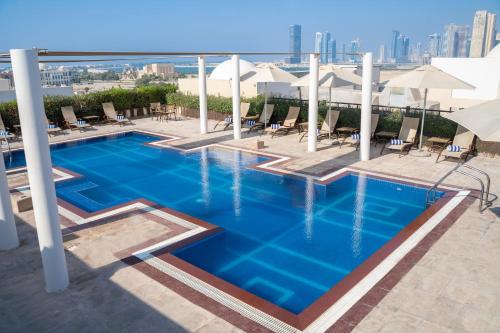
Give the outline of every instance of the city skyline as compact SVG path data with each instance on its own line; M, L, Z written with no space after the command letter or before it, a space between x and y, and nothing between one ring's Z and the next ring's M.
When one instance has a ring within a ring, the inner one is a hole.
M40 47L51 49L114 50L132 49L151 50L184 50L285 51L289 49L288 41L285 37L290 24L297 24L302 26L302 52L314 51L314 33L320 31L329 31L339 47L359 38L363 50L377 53L381 44L387 44L392 30L402 31L412 41L427 45L427 36L435 32L442 32L444 25L452 23L472 26L475 11L482 9L496 13L500 12L499 1L485 0L472 2L444 0L436 4L430 1L402 4L393 0L387 0L374 3L367 0L359 0L354 11L352 2L319 0L310 2L277 0L270 3L259 0L246 3L239 3L223 0L207 3L200 0L170 1L168 5L160 1L148 1L147 5L160 12L165 12L166 20L152 20L147 12L137 11L137 3L131 0L99 2L95 0L66 2L59 0L52 0L41 3L29 0L20 3L0 1L0 11L4 14L0 27L5 32L1 48ZM27 26L16 24L23 17L30 17L37 31L29 31ZM85 22L75 23L72 18L75 11L90 18ZM413 17L425 17L425 26L415 20L408 20L408 12ZM50 16L58 20L46 20ZM146 33L140 26L147 27ZM264 2L266 10L261 9ZM433 10L428 10L431 3Z

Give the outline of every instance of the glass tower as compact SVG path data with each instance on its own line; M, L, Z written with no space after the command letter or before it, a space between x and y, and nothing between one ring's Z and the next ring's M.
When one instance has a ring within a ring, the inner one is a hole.
M295 25L297 24L293 25L289 25L289 51L291 54L288 60L289 64L299 64L301 61L301 25Z

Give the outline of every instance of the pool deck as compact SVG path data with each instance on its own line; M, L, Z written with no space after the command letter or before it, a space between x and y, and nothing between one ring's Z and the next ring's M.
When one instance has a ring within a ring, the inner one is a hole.
M92 331L213 332L267 331L263 327L244 317L226 309L171 278L155 276L154 272L145 273L123 260L132 249L137 249L154 239L174 237L186 231L183 227L146 210L139 210L104 218L93 223L76 226L63 218L63 232L71 283L70 287L62 293L48 294L44 291L44 282L32 211L16 214L21 244L20 248L0 253L0 332ZM372 298L365 298L334 327L331 331L379 332L500 332L500 201L496 200L490 208L479 214L477 200L444 233L430 240L430 249L404 268L400 276L377 286ZM266 146L262 152L288 156L290 159L276 166L284 171L320 175L345 167L435 182L456 164L452 160L434 164L435 156L422 158L409 155L401 158L394 154L379 155L380 145L372 149L373 160L359 163L355 148L332 146L328 140L320 141L317 153L307 153L306 139L300 143L296 132L285 136L271 139L269 135L262 136ZM179 137L167 144L182 149L190 149L209 144L218 144L251 150L259 136L242 135L242 140L234 141L230 130L199 135L197 118L177 121L159 122L147 118L134 120L134 125L120 127L115 125L98 126L96 130L84 132L75 131L50 138L54 142L110 133L126 130L139 130ZM500 194L500 158L479 156L471 159L469 163L488 172L492 180L491 193ZM461 187L478 188L476 183L457 175L449 178L445 183ZM9 175L9 183L12 189L27 184L25 172Z

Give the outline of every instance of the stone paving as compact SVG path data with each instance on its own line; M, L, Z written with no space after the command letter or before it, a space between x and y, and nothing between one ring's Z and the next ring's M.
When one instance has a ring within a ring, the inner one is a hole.
M248 323L239 328L196 305L149 277L119 260L119 252L156 237L180 232L171 225L152 220L145 215L126 215L112 222L72 231L63 230L71 284L64 292L49 295L45 291L40 256L37 244L33 211L16 214L21 244L20 248L0 253L0 332L65 332L84 331L219 332L262 331L262 327ZM424 256L361 322L350 322L347 326L357 332L499 332L500 328L500 204L497 200L492 206L480 215L476 201ZM453 160L434 164L435 156L424 158L409 156L398 158L397 154L379 155L380 147L373 147L372 160L367 162L357 162L358 154L352 147L334 145L328 140L320 141L317 153L307 153L307 141L300 142L297 133L272 139L268 136L242 134L243 140L233 141L231 131L219 131L204 135L198 134L198 119L186 119L178 121L158 122L148 118L134 120L134 125L120 127L107 125L85 132L73 131L49 139L54 142L87 136L135 129L182 137L170 144L183 148L216 143L252 149L257 139L262 138L266 146L263 151L291 156L291 160L281 167L296 171L317 174L339 167L346 166L403 176L434 181L454 166ZM498 158L479 156L468 162L488 172L492 179L492 193L500 193L500 163ZM446 183L461 186L477 188L475 183L463 177L453 176ZM16 174L9 177L10 186L15 187L26 181L25 175ZM21 143L13 143L11 147L16 148Z

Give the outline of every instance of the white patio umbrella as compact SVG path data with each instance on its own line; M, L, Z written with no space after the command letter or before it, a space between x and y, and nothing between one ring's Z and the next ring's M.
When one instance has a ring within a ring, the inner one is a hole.
M444 114L444 117L454 121L474 133L483 141L500 142L500 99L490 101L472 106L452 113Z
M349 70L346 70L336 66L332 65L327 65L325 66L321 66L319 70L319 74L318 87L324 87L329 88L329 103L328 114L330 118L329 121L329 125L331 122L331 101L332 89L335 88L362 84L362 78L358 75ZM302 77L298 80L292 84L292 86L301 87L305 86L309 86L309 74Z
M386 84L387 87L391 87L424 89L424 96L422 116L420 131L419 150L422 151L423 131L425 120L428 89L474 89L475 87L431 65L425 65L392 79Z
M268 89L268 83L278 82L285 83L291 83L297 80L297 77L287 72L272 64L264 63L256 66L254 70L250 71L243 76L248 78L248 80L258 83L264 83L265 88L264 95L265 103L264 107L265 117L265 121L267 123L267 111ZM264 129L267 125L265 122L264 126Z

